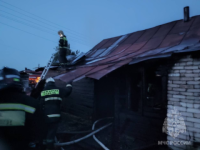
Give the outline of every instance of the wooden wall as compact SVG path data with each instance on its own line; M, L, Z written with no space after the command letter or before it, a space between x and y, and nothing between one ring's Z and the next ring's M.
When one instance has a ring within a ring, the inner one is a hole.
M166 139L166 134L162 133L162 127L164 122L165 116L158 111L154 110L150 110L145 107L146 93L145 94L146 88L146 80L147 75L138 68L143 68L139 66L134 67L132 66L126 66L118 71L118 76L117 73L112 75L117 78L115 84L115 95L114 110L115 116L113 129L113 146L112 148L116 150L121 149L126 150L131 149L144 148L150 146L157 145L159 141ZM136 86L140 83L141 90L136 93L134 93L131 89L130 83ZM138 109L135 109L135 107L131 107L132 104L137 105ZM142 96L135 96L131 94L138 94ZM140 80L137 75L142 78ZM123 74L120 73L123 72Z
M94 117L95 120L102 118L109 117L114 117L114 83L115 81L108 75L102 78L103 79L97 80L95 82L95 90L94 88L95 97L94 104L95 102L94 108L95 112Z
M73 83L73 89L71 95L63 101L62 110L71 114L87 119L92 119L93 114L94 98L94 80L92 79L83 79Z
M71 95L67 98L63 100L62 105L62 111L87 119L92 119L94 106L94 80L92 79L83 79L76 82L73 82L73 87ZM60 68L56 69L50 69L45 77L46 80L49 77L53 77L63 73L65 73L67 72L65 68ZM66 83L60 80L55 80L56 82L56 86L63 88L66 86Z

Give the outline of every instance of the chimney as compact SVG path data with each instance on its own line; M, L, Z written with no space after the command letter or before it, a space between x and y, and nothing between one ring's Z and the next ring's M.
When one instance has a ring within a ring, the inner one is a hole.
M185 6L187 7L184 7L184 22L188 22L190 20L189 11L189 6Z

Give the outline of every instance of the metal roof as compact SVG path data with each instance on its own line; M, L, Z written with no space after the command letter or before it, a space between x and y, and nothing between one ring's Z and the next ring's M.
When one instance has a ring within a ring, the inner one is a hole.
M72 64L76 62L85 56L85 53L81 52L72 62Z
M200 50L200 16L195 16L190 19L189 23L182 20L175 21L148 29L141 31L139 31L124 35L103 40L88 52L86 54L85 62L80 66L76 66L76 69L67 73L62 75L62 77L55 77L67 82L72 78L66 79L70 76L74 76L73 79L80 79L84 77L87 77L99 80L101 78L107 74L120 67L127 64L132 64L151 59L157 58L170 57L174 53L179 53L191 51L196 51Z

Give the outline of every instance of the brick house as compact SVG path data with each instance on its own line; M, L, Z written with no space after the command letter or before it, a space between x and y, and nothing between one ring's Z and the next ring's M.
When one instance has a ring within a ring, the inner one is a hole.
M191 55L186 55L186 56L176 62L171 70L170 69L168 84L168 112L175 107L181 114L184 119L184 120L186 127L186 131L185 133L178 136L177 140L188 140L190 139L195 142L200 142L200 89L200 85L199 87L200 81L200 61L199 57L195 58L192 58ZM180 146L180 147L185 149L187 147L185 146ZM169 135L168 139L172 141L172 139Z
M59 86L64 86L65 82L73 81L73 91L71 95L63 104L63 110L69 113L88 119L94 120L105 117L112 116L114 117L112 129L112 143L104 143L116 150L121 149L125 150L131 148L140 149L150 147L157 147L159 141L190 141L193 146L200 141L200 85L200 57L199 53L200 47L200 16L194 16L187 22L180 20L175 21L148 29L116 37L105 39L98 44L84 55L78 58L79 61L72 66L62 69L62 73L57 68L57 74L54 70L54 78L57 82ZM171 121L166 119L171 117L175 110L179 113L178 118L179 124L174 128L166 126ZM187 145L179 146L169 146L175 149L185 149L192 147ZM175 132L180 126L182 130ZM166 135L166 127L169 131Z

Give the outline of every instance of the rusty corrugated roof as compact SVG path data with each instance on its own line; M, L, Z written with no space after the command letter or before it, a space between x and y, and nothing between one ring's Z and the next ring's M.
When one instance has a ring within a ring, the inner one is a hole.
M124 65L137 63L145 60L157 58L168 57L173 53L177 53L200 50L200 16L195 16L190 19L189 23L182 20L175 21L148 29L124 35L103 40L87 53L86 57L85 64L81 66L77 66L77 69L65 74L55 77L67 82L72 79L81 79L87 77L95 79L99 79L116 69Z

